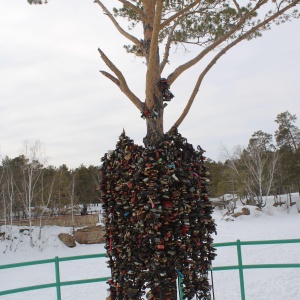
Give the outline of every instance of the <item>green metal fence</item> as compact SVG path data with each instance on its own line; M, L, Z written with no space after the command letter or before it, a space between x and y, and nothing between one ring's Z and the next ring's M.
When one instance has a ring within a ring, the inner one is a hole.
M57 300L61 300L61 287L63 286L83 284L90 283L101 282L106 281L112 277L106 277L85 279L81 280L67 281L62 282L60 279L60 270L59 266L60 262L75 260L87 259L96 258L107 257L106 254L93 254L91 255L77 256L58 258L60 257L55 257L54 259L50 259L20 263L3 265L0 266L0 271L3 269L15 268L43 264L54 263L55 269L55 282L51 283L38 285L30 286L2 291L0 291L0 296L35 290L47 288L56 288Z
M107 281L110 277L95 278L62 282L60 279L60 273L59 266L60 262L66 261L96 258L106 257L106 254L95 254L89 255L68 257L49 259L13 264L1 265L0 270L14 268L43 264L54 263L55 269L55 282L51 283L31 286L1 291L0 292L0 296L41 289L48 288L56 288L57 300L61 300L61 287L64 286L100 282ZM213 267L213 272L217 271L238 270L240 282L241 300L245 300L245 287L243 270L248 269L275 268L300 268L300 263L286 264L265 264L247 265L243 265L242 258L242 246L264 245L271 244L283 244L300 243L300 239L291 239L287 240L277 240L255 241L244 241L237 240L236 242L218 243L214 244L215 248L235 246L237 250L238 265ZM182 289L179 288L180 299L183 299ZM181 280L182 279L178 278L179 287L181 287Z
M238 270L239 272L241 298L241 300L246 300L245 293L245 287L243 270L247 269L278 268L300 268L300 263L286 264L263 264L247 265L243 265L242 258L242 246L266 245L275 244L283 244L300 243L300 239L289 239L287 240L276 240L254 241L243 241L237 240L236 242L218 243L214 244L215 248L221 247L236 246L237 252L238 261L238 265L213 267L213 271L217 271Z

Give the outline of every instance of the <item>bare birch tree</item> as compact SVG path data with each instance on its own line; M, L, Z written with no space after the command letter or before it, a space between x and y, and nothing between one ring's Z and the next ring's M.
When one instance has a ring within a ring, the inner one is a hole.
M2 176L3 180L3 190L2 195L3 193L4 209L5 224L6 226L8 221L10 225L12 225L13 217L14 214L13 209L14 204L15 200L15 185L13 173L10 167L10 165L5 163L5 160L3 163L3 172Z
M43 247L44 243L45 245L45 240L43 239L42 232L43 227L47 224L47 222L51 217L52 214L49 212L49 208L51 203L53 199L54 186L56 178L54 172L51 172L51 178L47 178L47 180L44 180L45 175L45 171L44 169L40 177L40 191L39 195L40 195L39 199L38 199L40 203L36 205L36 210L38 211L39 219L39 233L38 235L39 247ZM53 168L52 171L54 171Z
M46 161L42 147L41 142L39 141L30 142L26 140L23 145L22 153L27 160L25 164L22 167L22 188L24 192L23 197L23 202L25 210L29 220L30 236L31 246L34 246L33 242L32 231L32 208L38 182L39 179L43 171L43 166L41 163Z
M73 231L74 233L74 209L75 193L75 173L72 174L72 179L70 189L70 196L71 212L71 216Z
M4 253L8 248L11 251L16 251L18 246L19 240L14 238L13 237L13 222L16 217L19 217L20 209L20 204L18 201L17 172L14 164L16 160L8 159L10 158L6 157L2 161L1 188L3 204L4 227L6 240L6 247Z
M245 149L240 146L236 146L232 155L225 147L223 150L223 155L227 160L227 165L238 175L245 187L248 194L256 197L257 204L260 208L264 206L263 196L266 199L270 192L274 180L274 176L278 160L278 153L271 142L272 136L261 131L259 131L254 133L249 141L249 146Z

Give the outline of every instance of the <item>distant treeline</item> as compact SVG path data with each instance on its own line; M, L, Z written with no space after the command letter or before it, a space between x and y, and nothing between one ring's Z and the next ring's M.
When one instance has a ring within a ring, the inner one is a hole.
M224 158L224 162L217 162L207 159L206 163L210 171L210 179L209 188L211 197L218 197L227 193L237 194L243 198L255 198L263 206L263 197L272 194L279 194L300 191L300 129L295 125L296 117L287 111L278 115L275 121L278 125L275 135L276 146L273 142L273 135L260 130L254 133L249 140L248 146L244 148L237 146L231 151L224 147L221 154ZM4 157L0 166L0 209L3 213L0 218L12 219L25 218L32 218L34 214L39 215L64 214L74 212L74 208L80 204L101 203L101 197L99 187L100 182L99 173L99 166L87 166L82 165L75 169L69 169L65 164L59 167L45 166L40 143L36 141L34 144L24 143L24 154L14 158Z
M83 165L75 169L70 169L65 165L58 167L49 166L45 167L34 157L28 157L21 155L12 159L7 157L4 158L0 167L0 205L2 213L1 218L11 219L28 218L55 215L61 215L80 212L79 204L83 204L100 203L100 193L98 189L99 181L99 174L98 167L92 166L87 167Z
M215 198L227 193L237 194L241 197L245 198L258 199L261 205L263 204L263 197L271 194L276 195L285 193L296 192L300 191L300 130L295 124L297 117L287 111L277 115L275 122L279 125L274 135L276 144L273 143L273 135L260 130L254 133L249 140L247 147L236 146L231 152L224 146L221 152L225 162L216 162L208 159L207 163L211 172L210 194Z

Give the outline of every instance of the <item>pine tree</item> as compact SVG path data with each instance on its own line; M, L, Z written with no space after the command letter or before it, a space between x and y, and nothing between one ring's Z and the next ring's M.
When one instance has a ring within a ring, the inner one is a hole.
M295 123L297 119L296 115L293 115L286 111L285 112L278 114L276 119L275 121L278 125L278 130L276 130L275 135L277 144L279 148L284 148L288 149L294 153L299 149L300 143L300 129L295 125L293 124Z
M280 166L278 177L278 181L281 192L287 193L291 190L293 191L300 190L300 179L299 175L300 167L300 129L294 124L297 119L296 115L289 114L289 111L285 111L285 112L278 114L275 121L278 125L278 130L276 130L275 135L276 141L279 148L280 160L279 166Z
M149 286L147 299L176 300L176 275L182 276L185 299L192 299L196 294L199 299L210 299L207 275L211 262L215 255L211 235L216 230L211 215L212 209L207 194L208 172L204 162L203 149L199 146L195 149L179 134L178 129L190 110L205 76L222 56L242 41L256 38L262 35L263 31L270 29L272 23L278 24L300 16L294 8L300 0L285 0L280 2L264 0L251 1L240 3L236 0L130 0L94 0L113 24L118 32L129 41L130 45L125 45L127 52L142 58L146 66L145 87L145 95L141 100L129 86L123 73L102 49L97 48L101 58L108 69L99 71L106 77L113 82L138 110L146 121L147 133L144 139L145 148L137 145L123 132L120 136L114 151L104 154L101 172L101 187L102 199L106 214L107 253L112 274L110 285L111 299L139 299ZM187 91L186 106L170 129L164 130L164 109L174 96L169 89L184 73L200 63L210 55L210 60L199 73L193 91ZM194 57L177 66L168 75L163 76L167 66L172 60L171 50L176 49L180 44L188 48L197 46L197 51ZM125 19L132 31L123 29L117 18ZM30 0L31 4L41 4L42 0ZM114 10L108 9L112 2L117 6Z

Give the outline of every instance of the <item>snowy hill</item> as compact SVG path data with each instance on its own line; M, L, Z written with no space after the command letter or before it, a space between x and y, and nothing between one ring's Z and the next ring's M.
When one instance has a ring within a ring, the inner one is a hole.
M238 239L245 241L285 239L300 239L300 215L295 204L289 208L285 205L276 207L273 206L273 197L269 197L266 207L259 211L253 206L246 206L250 211L250 215L243 215L228 221L224 216L226 210L215 209L213 216L217 224L217 235L213 236L215 243L236 241ZM53 226L43 228L41 238L39 239L39 230L35 227L34 232L35 247L30 247L28 232L19 233L20 228L14 227L12 233L13 241L0 241L0 265L51 258L56 256L63 257L99 253L105 253L104 245L78 245L74 248L68 248L57 237L60 232L71 232L70 228ZM300 299L299 283L300 279L300 268L292 268L288 269L257 269L244 271L246 300L285 300ZM279 245L243 246L242 251L244 264L282 263L300 263L300 244L286 244ZM0 290L4 290L27 286L54 282L55 277L53 264L41 265L11 269L0 270ZM109 271L106 266L106 258L63 262L60 267L61 281L66 281L110 276ZM240 300L239 278L238 271L215 271L213 275L215 296L215 300ZM108 285L104 282L62 287L62 300L106 299ZM16 294L1 296L1 300L16 300L23 299L37 300L44 299L48 300L56 299L56 293L54 288L39 290ZM224 247L217 250L217 256L212 266L237 265L236 247ZM299 194L292 194L292 201L300 203ZM240 211L243 206L238 201L236 211Z

